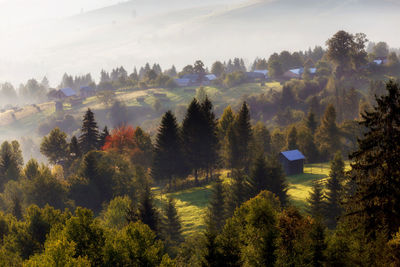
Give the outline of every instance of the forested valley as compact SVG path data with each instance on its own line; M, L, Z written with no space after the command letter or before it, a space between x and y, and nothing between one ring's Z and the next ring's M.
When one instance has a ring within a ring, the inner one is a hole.
M39 149L44 159L24 158L24 145L10 137L2 142L0 149L0 266L400 266L400 65L398 52L383 42L370 44L363 33L353 34L340 30L326 42L326 49L319 47L302 52L283 52L255 60L249 70L240 58L223 62L217 61L209 69L199 60L177 72L174 67L163 72L157 63L128 75L121 66L110 74L103 70L99 84L94 83L89 75L82 77L64 76L59 88L69 87L73 89L90 86L96 91L90 98L97 103L93 108L86 98L75 111L72 103L61 104L61 108L36 127L40 137ZM133 115L131 107L118 97L127 91L140 92L157 88L168 88L168 92L176 93L185 75L195 75L196 80L190 90L190 100L178 107L155 100L138 111L151 113L148 125L129 118ZM298 186L307 199L302 205L295 199L281 157L284 151L302 151L306 165L329 164L329 174L323 177L313 175L311 190ZM19 97L10 84L2 84L0 94L14 100L25 97L37 106L51 91L46 80L41 83L31 80L21 87L22 93ZM183 226L181 209L176 208L179 194L185 194L187 202L204 201L204 213L193 215L189 206L185 220L191 220ZM231 91L255 87L264 91L233 97ZM299 70L298 77L284 75L291 69ZM209 190L203 195L190 193L202 189ZM205 76L216 77L204 84ZM258 75L267 70L268 77Z

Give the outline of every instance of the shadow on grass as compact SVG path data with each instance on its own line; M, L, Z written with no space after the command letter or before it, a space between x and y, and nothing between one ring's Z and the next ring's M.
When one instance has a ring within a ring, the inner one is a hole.
M170 194L170 196L176 199L189 204L190 205L196 206L200 208L203 208L207 206L209 202L209 199L211 195L211 189L208 187L196 187L198 188L194 188L175 193Z
M287 177L288 182L294 184L306 184L310 183L315 180L319 180L324 178L327 176L324 174L317 174L306 173L302 174L290 176Z

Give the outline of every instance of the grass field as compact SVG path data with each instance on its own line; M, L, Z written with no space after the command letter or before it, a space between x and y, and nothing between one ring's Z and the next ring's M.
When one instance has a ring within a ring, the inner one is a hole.
M198 187L169 194L167 194L176 200L176 205L179 215L180 215L183 228L183 233L186 237L192 235L202 229L204 229L204 216L206 212L209 199L211 195L211 184L203 187ZM321 164L305 164L304 173L299 175L289 176L287 178L289 188L288 193L292 204L301 209L299 210L305 211L307 199L311 190L313 180L324 180L329 177L330 163L323 163ZM227 171L221 171L221 177L225 182L229 182L226 178ZM161 201L160 196L158 195L156 200ZM346 162L346 168L349 168L349 164Z

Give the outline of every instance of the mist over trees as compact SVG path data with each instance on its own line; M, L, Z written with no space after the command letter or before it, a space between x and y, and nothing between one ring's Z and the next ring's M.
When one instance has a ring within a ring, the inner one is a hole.
M92 86L95 92L84 99L94 106L73 106L73 101L62 103L62 109L47 117L38 126L40 133L40 151L47 161L22 156L27 144L12 139L2 142L0 148L0 263L19 266L314 266L396 266L399 261L399 155L400 103L399 66L390 47L382 42L368 46L365 34L339 31L327 41L327 48L317 47L304 51L275 53L268 58L257 58L250 67L245 65L245 60L237 57L225 62L217 61L209 68L199 60L178 70L174 65L164 71L157 62L133 69L133 73L120 66L109 72L102 69L99 83L94 83L90 74L79 76L64 75L58 88L69 87L76 90ZM279 158L280 152L297 149L304 154L313 180L303 181L306 174L287 176ZM44 101L51 86L45 77L40 83L33 79L19 89L29 101ZM234 98L247 86L260 89L262 93L243 95L231 102L223 102L216 97L222 93ZM2 84L0 93L13 101L21 97L11 84ZM139 112L146 113L155 127L143 127L134 121ZM175 80L193 76L197 85L178 88ZM175 110L174 103L160 103L171 95L184 98L185 103ZM296 187L303 188L308 202L302 207L293 192ZM248 80L250 73L268 70L268 80ZM319 169L327 161L327 175L322 177L311 168ZM121 95L140 92L134 101L124 101ZM206 85L199 82L212 73L217 77ZM145 101L141 97L146 91L151 96ZM289 72L294 69L300 73L294 77Z

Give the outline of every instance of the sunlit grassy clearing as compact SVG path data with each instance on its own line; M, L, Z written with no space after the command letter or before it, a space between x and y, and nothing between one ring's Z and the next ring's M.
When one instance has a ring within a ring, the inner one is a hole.
M293 204L303 210L306 208L307 199L311 191L313 181L317 180L321 180L325 182L329 176L330 168L330 163L329 162L325 163L311 164L306 164L304 168L304 173L299 175L288 176L287 179L289 188L288 193ZM346 171L350 168L349 162L346 162Z

